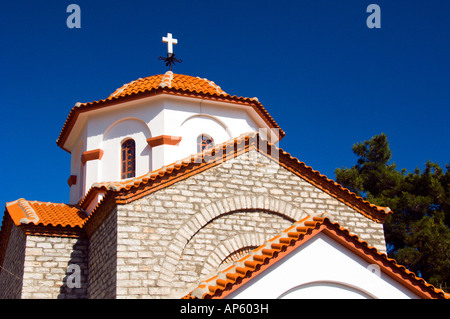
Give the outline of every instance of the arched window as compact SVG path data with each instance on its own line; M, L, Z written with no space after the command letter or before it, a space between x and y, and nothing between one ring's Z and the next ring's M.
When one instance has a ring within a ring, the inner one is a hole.
M198 152L201 152L209 148L214 146L214 141L212 137L206 134L202 134L198 136L197 141L197 146Z
M122 164L121 173L121 178L123 179L135 177L135 142L133 139L129 139L122 143L121 154L122 154L121 159L121 166Z

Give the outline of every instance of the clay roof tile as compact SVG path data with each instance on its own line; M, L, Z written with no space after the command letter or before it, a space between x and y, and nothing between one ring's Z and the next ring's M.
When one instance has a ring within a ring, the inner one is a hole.
M28 224L31 224L43 226L52 226L73 227L81 227L83 222L88 216L78 207L71 205L56 203L33 201L28 201L22 198L21 199L7 203L6 208L16 226Z
M269 240L264 244L234 263L229 267L221 271L212 277L201 282L200 285L182 299L199 299L222 298L226 296L250 279L260 275L263 271L294 250L294 248L287 251L288 246L293 246L298 247L311 237L305 237L306 232L302 232L301 236L288 242L284 242L285 237L279 235ZM450 295L428 283L398 263L393 259L388 258L385 253L380 253L377 249L368 245L367 243L338 224L331 221L328 215L322 216L308 216L306 219L296 222L293 226L298 229L307 229L307 233L314 235L324 230L324 229L333 231L326 234L337 234L335 238L344 237L343 241L350 244L358 252L376 263L381 260L384 271L391 275L395 279L404 285L415 291L424 297L433 298L441 298L450 299ZM292 226L286 230L292 229Z
M71 110L64 124L60 134L57 140L57 144L64 149L64 143L79 113L95 109L129 99L147 95L164 91L163 93L206 98L210 98L214 100L238 103L247 105L253 107L268 124L271 127L279 129L281 138L285 135L276 122L258 100L254 98L239 97L235 95L232 96L228 94L212 81L204 78L189 76L190 75L174 74L171 70L163 74L155 75L144 78L140 78L125 84L113 92L110 96L105 99L86 103L77 103Z

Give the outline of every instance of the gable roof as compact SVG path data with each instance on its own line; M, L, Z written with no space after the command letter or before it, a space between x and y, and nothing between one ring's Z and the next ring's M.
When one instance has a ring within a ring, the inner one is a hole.
M64 144L68 136L78 117L81 113L99 109L119 103L161 94L166 94L189 97L206 99L216 101L233 103L252 107L261 117L266 122L269 127L279 129L279 139L284 137L285 133L259 101L255 98L240 97L228 94L212 81L202 78L179 74L175 74L171 71L167 71L164 75L161 74L139 79L126 84L119 88L106 99L85 103L76 103L70 112L56 141L57 145L66 150Z
M266 270L290 254L296 249L320 233L324 233L371 264L378 265L383 272L422 298L440 298L450 299L450 295L428 283L392 259L388 258L386 254L380 252L369 244L336 223L332 222L329 218L324 216L309 216L295 223L278 235L268 241L225 269L200 283L200 285L183 298L188 299L200 299L223 298L237 289L246 285L249 281L258 276L263 275Z
M99 193L113 193L117 204L125 204L143 197L153 192L208 169L249 151L255 150L275 161L280 165L322 190L331 196L343 202L355 210L374 221L382 223L391 212L390 208L377 206L370 203L319 172L314 170L285 151L264 139L256 131L238 137L199 153L193 155L139 177L123 181L99 183L95 183L80 202L82 208L86 209L92 199Z
M85 237L85 233L82 228L83 222L87 219L87 215L78 207L72 205L68 205L60 203L55 203L35 201L28 201L22 198L12 202L6 203L6 209L0 229L0 266L2 266L8 245L12 226L21 227L25 234L65 237ZM2 267L0 268L1 273Z
M249 133L233 139L197 154L188 157L137 178L119 182L94 184L80 203L82 205L88 203L88 198L100 192L105 193L105 197L88 217L80 206L32 201L21 199L6 204L6 212L0 233L0 265L2 262L8 241L11 224L23 227L25 233L80 237L85 236L87 223L96 215L98 210L106 203L105 198L110 199L116 204L127 203L192 176L251 150L256 150L336 198L344 202L366 216L381 223L392 212L387 208L374 205L339 185L279 148L260 137L259 133ZM239 261L244 263L242 267L232 266L223 271L226 279L217 277L204 282L198 289L207 288L210 292L203 291L202 297L216 297L238 285L242 284L259 271L265 269L265 265L284 253L294 245L300 245L320 231L349 243L351 249L374 260L391 272L394 279L402 280L420 293L449 298L449 295L427 283L402 266L359 239L356 235L352 235L345 229L323 217L310 217L293 225L281 234ZM198 296L197 292L185 297L192 298Z
M12 202L6 203L6 210L15 226L21 226L24 230L26 234L40 234L62 236L70 236L81 237L85 235L82 229L84 221L87 219L87 214L77 206L60 203L56 203L35 201L29 201L22 198Z
M10 215L16 226L27 224L41 225L44 226L81 227L83 222L88 216L79 209L79 208L72 205L60 204L56 203L33 201L28 201L22 198L12 202L6 203L6 208Z
M261 137L258 133L245 134L209 149L193 155L139 177L123 181L99 183L95 183L77 205L70 205L59 203L49 203L20 199L6 204L6 211L11 217L16 226L21 226L26 229L28 233L44 233L48 235L77 236L85 236L86 225L93 219L97 221L91 223L90 229L94 229L99 225L104 213L108 210L109 205L126 204L192 176L252 150L256 150L325 192L373 221L382 223L388 215L392 213L389 208L376 206L353 193L305 164ZM85 211L90 204L99 194L105 195L89 216Z

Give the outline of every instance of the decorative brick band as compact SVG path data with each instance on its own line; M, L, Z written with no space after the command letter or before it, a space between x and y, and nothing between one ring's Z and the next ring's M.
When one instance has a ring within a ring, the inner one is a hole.
M100 149L94 149L96 150L87 151L83 152L81 158L83 165L88 161L95 160L101 160L102 156L103 158L104 151Z
M174 261L178 261L182 255L185 247L196 233L212 220L224 214L246 210L265 211L272 213L277 213L292 222L299 220L307 214L300 208L282 200L268 196L250 196L240 195L242 196L230 197L215 201L207 206L202 208L188 221L180 228L174 237L174 241L170 244L163 265L173 264ZM164 271L164 278L159 277L162 280L172 280L174 275L174 267L169 266Z
M212 272L217 270L221 263L230 255L235 252L244 247L258 247L267 240L264 235L260 233L252 233L250 234L239 234L222 242L208 257L206 262L201 272L201 276L207 276Z
M162 145L176 145L181 141L182 137L165 135L161 135L156 137L150 138L147 139L147 143L152 147L154 147Z

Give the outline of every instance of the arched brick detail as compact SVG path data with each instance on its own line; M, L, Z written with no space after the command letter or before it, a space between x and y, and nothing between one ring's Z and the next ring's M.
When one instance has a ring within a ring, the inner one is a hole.
M242 248L250 246L254 246L258 247L264 242L266 238L263 234L258 234L253 233L249 234L239 234L222 242L207 258L207 260L201 272L201 277L206 276L212 272L217 270L220 265L223 261L226 258L234 252Z
M172 281L179 260L182 255L184 248L195 234L212 220L224 214L238 211L255 210L270 212L280 215L293 222L299 220L307 214L296 206L291 203L275 198L268 196L251 196L241 195L217 200L210 204L201 208L196 214L179 229L172 242L168 247L167 252L162 267L159 279L161 281Z

